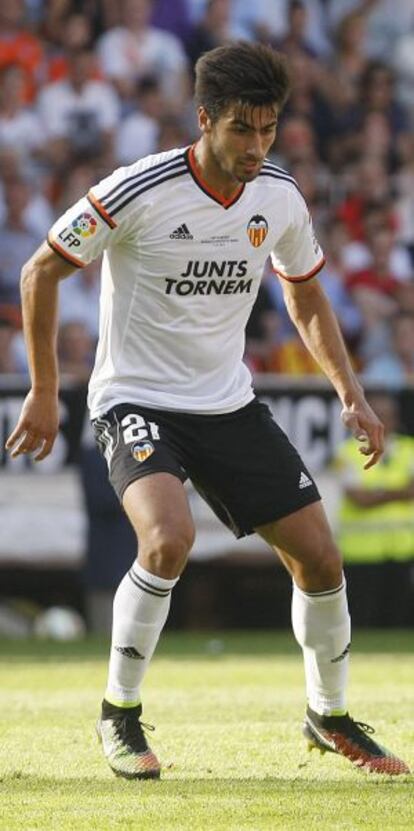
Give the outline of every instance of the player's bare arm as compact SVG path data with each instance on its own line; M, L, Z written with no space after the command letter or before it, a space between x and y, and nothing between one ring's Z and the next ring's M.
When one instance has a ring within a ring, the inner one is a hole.
M359 451L367 457L366 470L378 462L384 450L384 431L383 426L366 400L361 386L353 370L335 314L318 280L314 279L306 283L297 283L281 280L286 305L290 316L310 352L333 385L343 405L342 418L345 425L357 439L364 442Z
M22 269L21 286L23 325L31 379L31 388L25 399L18 422L6 443L6 449L10 450L13 458L25 453L38 451L34 461L41 461L51 452L58 430L58 372L56 348L58 299L58 285L60 280L74 271L73 266L65 263L63 259L51 250L47 243L43 243Z

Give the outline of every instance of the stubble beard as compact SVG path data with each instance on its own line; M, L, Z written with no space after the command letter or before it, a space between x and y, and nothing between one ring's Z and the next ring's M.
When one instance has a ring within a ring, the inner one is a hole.
M263 162L258 166L257 170L253 171L250 173L237 173L235 169L229 169L225 164L223 156L220 151L213 147L209 148L215 162L225 176L226 175L230 179L240 184L245 184L255 180L259 174L261 170Z

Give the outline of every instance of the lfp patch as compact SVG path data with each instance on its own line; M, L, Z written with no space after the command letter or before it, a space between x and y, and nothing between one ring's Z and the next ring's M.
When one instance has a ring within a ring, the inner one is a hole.
M97 221L90 213L84 212L72 222L72 226L75 234L84 238L91 236L96 232L97 228Z
M264 241L267 235L268 231L268 224L266 219L261 215L254 215L250 220L247 226L247 231L251 244L255 247L259 247Z
M131 452L135 460L140 463L144 462L147 458L151 456L155 449L153 444L148 440L143 440L145 441L138 442L133 445L131 449Z

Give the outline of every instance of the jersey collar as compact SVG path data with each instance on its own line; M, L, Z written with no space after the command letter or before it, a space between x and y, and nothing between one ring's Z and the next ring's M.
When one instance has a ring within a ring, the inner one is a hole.
M215 191L201 176L196 166L194 149L196 148L194 143L185 153L186 162L190 173L194 181L203 192L212 199L226 209L228 209L238 201L242 194L245 188L245 183L241 184L234 194L229 199L225 199L222 195Z

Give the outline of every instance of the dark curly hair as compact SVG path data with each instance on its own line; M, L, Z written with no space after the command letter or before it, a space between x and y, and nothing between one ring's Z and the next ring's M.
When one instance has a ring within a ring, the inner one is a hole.
M284 105L290 92L290 79L285 57L269 46L241 41L218 47L205 53L198 60L195 67L195 99L198 106L203 106L213 121L217 120L230 106L236 102L251 106L277 106L279 112Z

